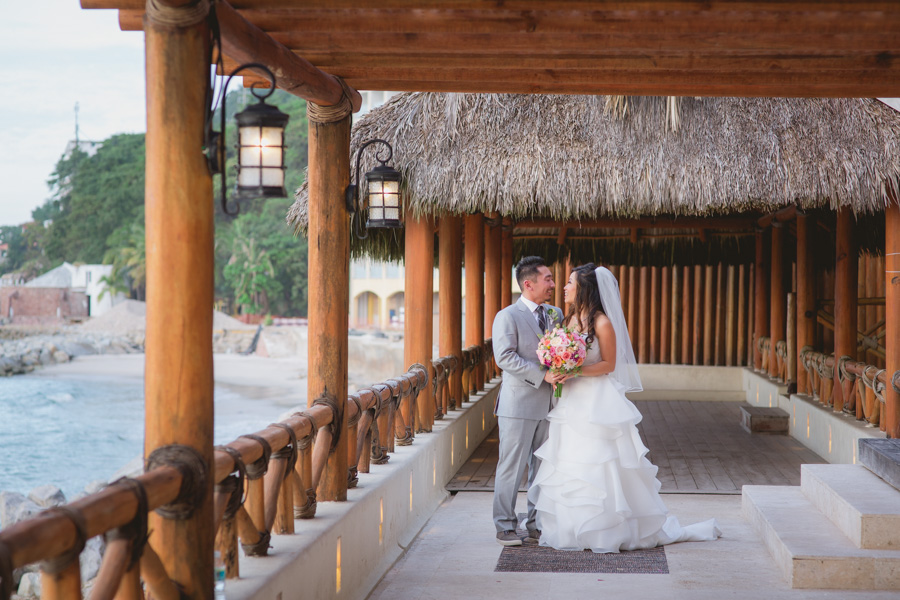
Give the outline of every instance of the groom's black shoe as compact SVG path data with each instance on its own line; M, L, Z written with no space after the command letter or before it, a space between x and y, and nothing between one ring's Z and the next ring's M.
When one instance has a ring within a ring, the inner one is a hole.
M498 542L499 543L504 546L522 546L522 540L518 536L514 530L506 530L501 532L498 532L496 537Z
M523 543L527 545L537 545L540 543L541 531L537 529L529 529L526 537L524 538Z

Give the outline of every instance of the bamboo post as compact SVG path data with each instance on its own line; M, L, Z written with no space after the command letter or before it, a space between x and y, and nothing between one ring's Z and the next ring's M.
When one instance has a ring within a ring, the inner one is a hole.
M681 304L681 364L690 365L693 361L694 350L692 344L694 333L693 288L692 277L693 269L687 265L682 269Z
M41 572L41 597L45 600L78 600L82 599L80 568L79 560L75 559L66 567L59 572L51 574L44 571Z
M714 267L710 265L705 266L704 287L703 322L703 365L708 366L713 364L714 343L713 328L715 323L714 316Z
M465 216L465 284L466 288L465 301L465 346L482 346L484 342L484 272L485 264L484 241L484 216L479 214ZM479 365L474 368L470 378L474 383L470 383L470 389L483 389L483 365Z
M639 294L638 283L638 268L634 266L628 266L628 277L629 281L628 288L628 305L627 320L628 328L633 346L639 346L639 326L638 303Z
M326 392L337 400L340 437L345 439L348 431L345 410L348 386L347 361L348 347L349 272L350 221L345 205L345 190L349 183L349 163L350 115L337 122L317 123L310 115L308 140L309 154L308 182L309 194L309 217L308 368L307 399L309 407ZM319 482L316 496L320 500L344 501L347 493L348 454L346 444L338 444L328 455L324 472Z
M726 296L725 341L725 359L724 364L728 366L735 366L735 335L737 327L737 317L735 291L735 265L728 265L727 270Z
M145 203L147 294L147 317L145 355L145 457L158 448L176 443L198 451L208 469L213 456L213 392L212 313L214 282L214 223L211 176L203 153L209 80L209 28L205 18L192 25L159 24L149 13L145 21L147 117ZM172 520L151 512L149 518L150 546L158 550L166 575L181 585L188 598L211 598L213 593L213 478L208 476L205 498L188 520ZM70 597L80 596L80 583L77 592L73 589Z
M659 272L660 280L660 302L658 314L655 314L654 319L659 325L659 349L658 364L667 364L670 362L671 346L671 341L670 332L674 324L674 320L670 318L671 308L671 277L672 269L668 266L660 268Z
M720 261L716 267L715 298L715 326L714 335L715 339L714 346L714 365L721 366L725 364L725 340L726 318L726 286L725 267Z
M885 339L886 353L886 374L890 379L900 368L900 207L897 203L897 195L893 194L892 201L885 210L886 237L884 269L885 277L885 311L886 333ZM900 396L889 382L884 391L885 403L884 425L887 435L892 438L900 438Z
M650 364L658 364L660 355L660 320L661 304L659 274L659 268L655 266L649 268L650 286L649 334L649 355L648 360Z
M680 333L684 326L682 322L682 317L683 311L681 310L684 300L681 296L681 283L679 278L680 268L676 265L671 266L671 286L670 319L671 323L670 336L670 364L674 365L680 363L679 351Z
M443 356L457 356L459 367L450 376L450 395L454 400L456 409L462 406L462 335L461 326L462 260L461 247L459 242L462 237L462 220L460 216L446 215L440 219L439 242L439 353Z
M748 293L745 283L746 279L745 265L741 264L737 270L737 302L736 319L735 364L743 367L746 363L746 334L747 318L746 320Z
M843 356L855 357L857 345L857 277L858 253L853 235L854 217L849 207L842 207L837 213L834 311L835 317L835 339L834 348L836 361ZM845 405L839 378L839 370L836 366L833 393L833 410L842 411ZM852 399L848 399L848 410L855 411Z
M485 337L489 337L492 329L494 319L501 308L502 233L501 222L498 213L491 213L492 220L491 225L485 228L485 300L484 325ZM488 360L489 369L488 380L492 379L495 373L493 360Z
M754 284L755 288L754 301L755 312L752 345L754 357L754 366L757 371L761 371L769 365L762 365L762 355L758 343L761 337L765 337L769 330L769 314L768 310L769 304L769 249L766 244L765 231L757 231L756 238L755 279Z
M755 319L756 309L755 304L756 300L755 271L755 267L751 264L747 270L747 304L746 319L747 327L746 340L745 365L752 368L754 367L754 355L755 351L753 346L755 339L753 333L753 323Z
M799 354L807 346L814 347L815 343L816 323L816 296L815 263L812 251L812 238L811 233L815 227L815 218L800 212L796 216L797 232L797 358L799 362ZM799 369L798 374L798 392L812 395L812 386L805 369Z
M420 391L416 401L415 432L432 432L434 416L434 402L431 381L435 373L432 365L433 325L433 275L434 253L434 219L429 216L415 216L408 213L405 222L405 288L404 361L407 366L417 363L424 365L429 378L429 384Z
M114 600L144 600L144 596L141 584L140 575L140 568L139 564L135 564L131 569L126 570L120 581L119 586L114 596Z
M770 346L768 372L770 377L777 378L779 374L777 359L776 344L785 339L785 297L783 247L784 229L781 223L773 222L771 230L770 305L770 325L769 330Z
M503 219L502 229L501 268L501 308L504 308L512 304L513 250L513 230L512 221L507 218ZM456 239L462 239L460 234Z
M650 293L649 270L648 266L641 266L639 270L639 287L640 291L639 296L639 323L638 327L639 333L639 354L638 363L649 363L650 329Z

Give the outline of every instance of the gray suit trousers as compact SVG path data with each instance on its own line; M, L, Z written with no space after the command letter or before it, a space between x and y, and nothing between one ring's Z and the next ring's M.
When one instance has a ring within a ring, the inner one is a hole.
M517 520L515 507L520 484L527 466L528 470L528 488L532 484L541 461L534 456L534 451L542 445L548 436L549 422L545 419L537 420L498 416L499 440L499 459L494 482L493 515L495 526L498 532L516 529ZM535 518L536 513L534 505L529 500L526 524L527 529L536 529Z

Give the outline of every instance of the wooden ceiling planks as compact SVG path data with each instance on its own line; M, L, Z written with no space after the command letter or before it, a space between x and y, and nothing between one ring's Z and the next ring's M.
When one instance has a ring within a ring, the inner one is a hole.
M636 95L799 96L845 97L900 96L900 2L857 1L851 2L785 0L698 2L678 0L619 2L564 0L560 2L463 0L441 0L426 3L409 0L234 0L231 4L248 21L322 71L343 77L353 88L422 91L615 94ZM123 29L140 29L143 0L82 0L83 6L118 8Z

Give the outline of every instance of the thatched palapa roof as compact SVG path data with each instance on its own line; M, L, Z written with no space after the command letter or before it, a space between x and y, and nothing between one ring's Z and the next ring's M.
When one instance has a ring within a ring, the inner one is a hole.
M850 206L857 212L870 213L882 210L889 201L888 187L896 190L900 179L900 114L874 99L707 98L635 98L584 96L404 93L368 113L352 128L351 151L354 155L361 142L375 137L388 140L394 148L393 166L405 176L406 210L421 214L493 212L516 219L544 217L565 221L603 217L632 218L643 216L705 216L772 211L794 203L805 209ZM307 224L307 189L300 187L287 221L302 232ZM363 156L363 172L375 166L374 151Z

